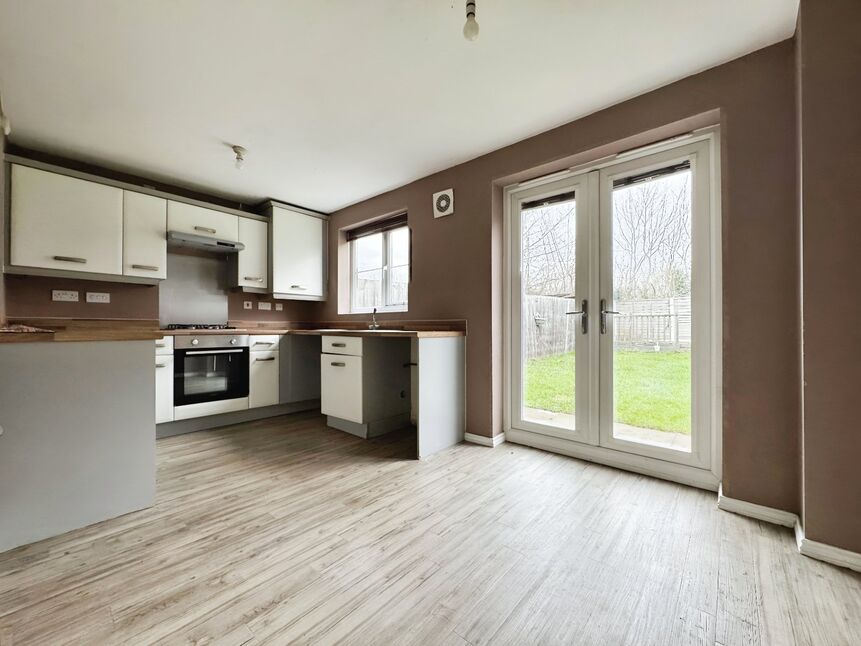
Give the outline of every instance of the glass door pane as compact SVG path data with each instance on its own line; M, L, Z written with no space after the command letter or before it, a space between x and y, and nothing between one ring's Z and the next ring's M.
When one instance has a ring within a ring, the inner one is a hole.
M613 438L687 452L691 452L692 412L691 336L692 244L691 173L689 162L614 181L612 192L612 259L614 315L613 333Z
M521 268L521 356L522 384L521 415L523 420L574 431L576 427L575 378L576 337L580 331L581 315L573 313L580 310L575 296L577 233L577 202L573 191L551 197L523 203L520 216Z

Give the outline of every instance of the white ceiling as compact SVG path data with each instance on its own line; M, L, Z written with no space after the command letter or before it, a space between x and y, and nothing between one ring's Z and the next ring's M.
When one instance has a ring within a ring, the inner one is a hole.
M329 212L792 36L799 0L478 0L479 39L471 44L463 38L464 0L0 0L0 83L4 106L13 123L13 143L105 165L251 202L270 197ZM237 172L227 143L239 143L249 150L245 168Z

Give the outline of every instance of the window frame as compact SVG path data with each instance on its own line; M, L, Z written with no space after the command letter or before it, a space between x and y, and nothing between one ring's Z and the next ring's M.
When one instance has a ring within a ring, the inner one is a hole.
M383 304L376 306L376 312L407 312L409 303L409 287L412 273L411 268L412 264L411 231L407 223L402 226L383 230L377 233L383 236L382 247L382 283L381 287ZM391 241L390 234L401 230L406 228L408 236L408 260L406 265L398 265L398 267L406 266L408 270L407 293L406 303L389 304L391 267L389 262L391 255ZM375 307L360 307L356 305L357 274L356 243L362 238L357 238L350 241L350 314L372 313Z

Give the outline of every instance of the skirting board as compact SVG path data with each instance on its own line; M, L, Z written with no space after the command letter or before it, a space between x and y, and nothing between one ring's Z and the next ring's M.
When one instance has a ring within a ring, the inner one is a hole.
M775 524L788 527L794 527L799 523L799 519L797 515L793 513L761 505L727 497L723 493L721 484L718 494L718 508L730 512Z
M805 556L833 564L839 566L851 569L857 572L861 572L861 554L855 552L805 538L804 531L799 521L795 527L795 532L796 542L800 553Z
M861 573L861 554L805 538L804 532L799 517L793 513L724 496L721 487L719 491L718 504L719 509L771 523L794 528L797 547L802 555L856 571Z
M484 436L468 433L464 433L464 441L470 443L476 444L489 447L495 447L504 442L505 442L505 434L501 433L494 436L492 438Z

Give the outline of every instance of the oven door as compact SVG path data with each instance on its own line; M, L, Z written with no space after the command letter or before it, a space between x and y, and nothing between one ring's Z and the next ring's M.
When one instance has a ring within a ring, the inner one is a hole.
M178 350L174 352L174 405L177 406L247 397L249 393L249 348L217 348Z

